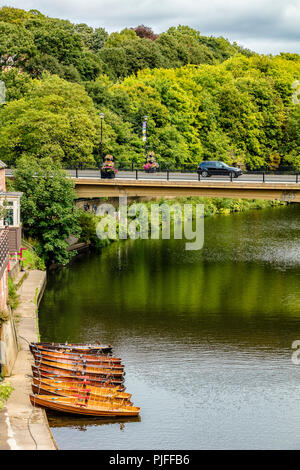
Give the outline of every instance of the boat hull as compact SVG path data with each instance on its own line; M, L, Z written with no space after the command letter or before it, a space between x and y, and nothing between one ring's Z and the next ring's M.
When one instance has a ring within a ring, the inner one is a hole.
M40 342L38 343L30 343L30 351L38 349L40 347L44 347L51 350L59 350L69 352L76 352L88 354L104 354L111 353L112 349L112 345L95 345L97 344L90 345L80 344L76 344L48 343Z
M127 399L118 399L111 397L106 397L102 395L95 395L91 393L90 395L82 389L78 390L74 390L74 391L66 389L57 389L54 387L49 387L32 384L32 390L33 394L38 395L45 395L63 397L76 397L80 396L81 398L86 397L90 398L95 401L104 402L114 405L126 404L127 405L132 405L131 401Z
M115 365L121 364L121 358L117 358L112 356L107 355L87 354L81 353L83 354L77 353L69 353L62 351L50 350L42 348L37 349L39 350L32 350L32 354L36 357L40 356L45 357L61 358L75 361L78 360L85 360L90 363L98 363L104 362L102 363L117 364Z
M33 354L36 363L45 362L64 364L75 366L82 366L86 365L88 367L97 367L112 370L120 371L124 371L124 366L120 363L115 363L108 361L102 362L104 361L97 360L75 359L70 359L63 356L55 355L56 356L47 355L36 353Z
M123 371L107 368L93 367L77 364L79 365L75 365L55 362L47 361L35 361L37 367L43 368L45 366L52 369L59 370L70 373L70 375L77 374L82 374L87 375L93 377L100 377L110 379L108 378L118 379L122 380L124 376L124 372Z
M121 408L107 406L107 404L97 404L97 407L93 404L76 404L75 400L71 401L70 399L62 397L53 397L41 395L30 395L30 399L33 406L40 406L44 408L47 408L65 413L80 415L103 417L134 416L138 416L140 410L136 407L131 407L129 405L127 410L125 407L119 407Z
M107 387L96 387L89 384L83 384L77 381L70 382L62 380L57 379L53 379L39 378L33 377L33 385L35 389L34 393L39 394L44 394L38 391L42 389L46 391L54 394L63 395L67 392L67 396L70 394L77 394L89 392L92 398L94 397L98 398L102 397L107 398L111 398L122 401L124 400L129 402L131 398L131 394L127 393L121 392L118 387L111 388Z
M32 372L35 377L43 377L50 378L48 377L57 378L64 378L64 380L68 380L72 381L77 380L82 383L85 381L90 384L96 386L105 386L109 387L114 386L122 387L124 389L123 383L125 379L116 379L108 377L91 376L87 374L77 373L76 372L71 374L70 371L65 371L61 369L57 369L48 367L42 367L32 366Z

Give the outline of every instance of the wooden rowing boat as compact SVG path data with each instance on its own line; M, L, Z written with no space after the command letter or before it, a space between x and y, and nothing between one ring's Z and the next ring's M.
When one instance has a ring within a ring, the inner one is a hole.
M45 395L30 395L30 399L33 406L39 406L67 413L86 415L97 416L138 416L140 411L140 407L135 407L131 405L113 405L109 403L97 401L85 398L65 397L61 397Z
M108 344L107 345L89 344L80 344L64 343L66 344L60 343L52 343L38 342L36 343L30 343L30 350L35 350L40 348L46 348L52 350L58 350L68 352L73 352L89 354L104 354L112 352L112 346Z
M34 356L42 355L43 356L53 357L76 360L80 359L80 360L84 359L90 362L99 361L104 363L105 362L116 364L121 364L121 358L117 358L112 356L106 355L89 354L81 353L68 353L64 351L49 350L47 349L40 348L36 350L33 348L32 352Z
M41 367L46 366L52 368L70 372L73 373L83 373L90 376L99 376L109 378L109 377L120 378L124 378L124 371L107 367L102 367L90 366L83 364L77 364L77 365L55 362L47 361L41 360L43 361L36 361L36 365Z
M32 389L33 393L39 395L47 395L69 397L86 397L96 401L107 402L118 405L123 404L132 405L132 402L128 399L122 398L124 399L116 398L116 394L110 393L98 395L92 394L89 388L84 389L82 388L75 387L68 389L62 388L58 388L54 386L51 386L40 383L39 385L32 383Z
M85 381L92 385L97 386L107 386L109 387L114 386L123 387L124 379L117 379L110 377L90 376L87 374L83 374L80 372L75 372L65 371L61 369L57 369L45 366L41 367L41 366L38 367L32 364L32 372L35 377L54 378L63 378L63 380L72 381L76 380L77 381L83 382Z
M56 355L52 356L38 353L34 353L33 355L36 363L48 361L53 362L64 364L77 365L82 365L86 364L88 366L94 366L104 368L112 369L122 371L124 371L124 366L120 363L116 363L108 361L103 362L103 361L95 359L90 360L86 359L73 359L65 358L65 356Z
M86 383L81 383L78 381L74 381L70 382L58 379L54 379L38 378L33 377L33 385L37 391L33 392L39 394L45 394L41 391L46 389L47 393L60 395L65 396L89 392L92 399L96 399L100 397L103 398L112 398L115 400L120 400L125 402L129 402L131 398L131 394L122 392L120 392L118 387L108 388L110 387L98 387L90 385Z
M96 401L111 403L118 405L123 404L132 404L130 400L119 400L108 397L99 396L92 395L88 392L83 392L79 391L79 392L68 390L55 389L55 387L50 387L40 386L32 384L32 388L33 394L37 394L54 396L71 397L90 398Z

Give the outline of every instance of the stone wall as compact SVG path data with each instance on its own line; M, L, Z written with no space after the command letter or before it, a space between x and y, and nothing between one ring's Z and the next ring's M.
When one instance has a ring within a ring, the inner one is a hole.
M0 191L6 191L5 173L5 168L0 168Z
M15 325L14 321L10 312L8 321L4 322L1 327L0 339L1 359L1 372L3 376L10 376L12 372L13 367L15 363L18 352L18 343Z
M8 296L8 277L7 268L6 268L1 278L0 279L0 311L6 310L5 309L7 304Z

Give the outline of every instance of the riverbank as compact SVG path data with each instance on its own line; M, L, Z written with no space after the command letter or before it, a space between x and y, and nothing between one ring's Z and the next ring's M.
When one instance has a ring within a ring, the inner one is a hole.
M46 272L38 270L31 270L18 291L19 297L19 304L14 313L19 344L19 350L11 375L8 380L14 389L4 408L0 413L0 450L55 450L57 447L49 428L47 417L45 411L40 408L34 408L31 404L29 398L31 391L31 366L33 362L31 354L28 347L28 342L34 341L38 341L39 335L37 313L37 309L45 287L46 281Z

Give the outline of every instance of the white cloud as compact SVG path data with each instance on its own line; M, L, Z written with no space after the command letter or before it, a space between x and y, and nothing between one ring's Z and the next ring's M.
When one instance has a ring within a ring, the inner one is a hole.
M120 30L126 27L133 27L139 24L145 24L152 27L155 32L161 32L172 26L180 24L186 24L195 28L207 35L221 35L259 52L270 53L276 53L281 51L300 52L300 0L138 0L87 0L83 2L79 0L19 0L7 0L4 4L26 9L37 9L50 16L69 19L73 22L84 22L94 27L103 26L110 32Z

